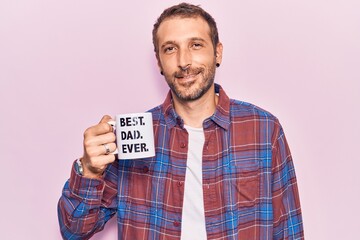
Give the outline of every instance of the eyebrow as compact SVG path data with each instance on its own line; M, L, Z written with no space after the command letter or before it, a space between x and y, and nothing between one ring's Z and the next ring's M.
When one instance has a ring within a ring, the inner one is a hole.
M170 44L177 45L176 41L175 41L169 40L171 41L167 41L161 45L161 48L165 47L165 46ZM195 37L191 38L190 37L189 41L197 41L206 42L203 38Z
M194 37L195 38L191 38L190 40L195 41L207 42L202 38Z
M167 45L171 44L176 45L176 42L174 41L167 41L161 45L161 48L165 47Z

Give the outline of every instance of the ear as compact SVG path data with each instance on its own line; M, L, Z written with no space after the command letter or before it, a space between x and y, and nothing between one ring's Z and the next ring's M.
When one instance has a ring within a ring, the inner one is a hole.
M160 60L158 55L156 54L157 65L159 69L159 72L162 72L163 70Z
M221 64L222 60L223 48L223 46L221 42L220 41L217 45L215 50L217 51L215 51L216 63L217 63Z

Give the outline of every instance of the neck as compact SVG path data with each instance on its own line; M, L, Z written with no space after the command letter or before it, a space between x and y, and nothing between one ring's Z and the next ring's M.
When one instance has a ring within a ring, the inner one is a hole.
M183 119L185 124L191 127L197 128L201 128L204 120L213 115L215 111L218 101L218 97L215 93L214 88L214 84L201 98L193 101L183 101L179 99L173 93L173 100L175 109L178 115Z

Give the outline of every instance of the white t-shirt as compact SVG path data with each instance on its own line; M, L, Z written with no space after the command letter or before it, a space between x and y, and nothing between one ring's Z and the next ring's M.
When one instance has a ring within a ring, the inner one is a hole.
M205 138L203 128L195 128L184 125L189 135L188 150L187 164L184 189L184 198L182 216L181 236L181 240L207 240L204 207L202 176L202 155Z

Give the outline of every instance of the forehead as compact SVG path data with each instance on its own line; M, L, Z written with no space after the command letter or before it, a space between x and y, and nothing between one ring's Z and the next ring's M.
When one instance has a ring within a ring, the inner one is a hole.
M207 22L203 18L199 17L172 17L163 21L160 25L158 29L157 35L158 43L161 46L162 43L170 41L179 42L194 38L201 38L206 41L211 41L210 32L210 28Z

